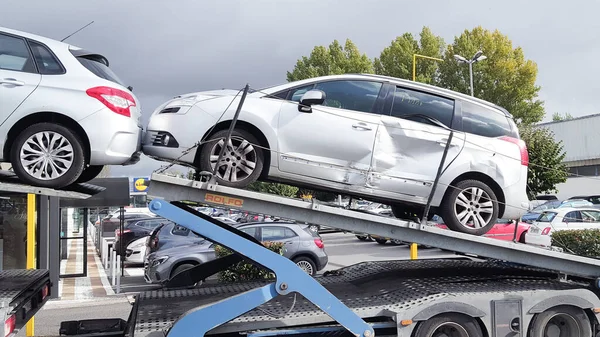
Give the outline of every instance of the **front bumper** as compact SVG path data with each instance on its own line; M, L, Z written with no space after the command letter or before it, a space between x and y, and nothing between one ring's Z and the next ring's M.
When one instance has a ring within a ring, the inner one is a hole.
M178 164L187 166L192 165L198 148L193 145L186 146L182 146L174 135L169 132L165 131L148 130L144 134L142 142L142 151L147 156L160 161L167 160L172 161Z
M546 247L550 247L551 245L551 236L547 235L542 235L530 233L529 231L525 233L525 243L531 245Z

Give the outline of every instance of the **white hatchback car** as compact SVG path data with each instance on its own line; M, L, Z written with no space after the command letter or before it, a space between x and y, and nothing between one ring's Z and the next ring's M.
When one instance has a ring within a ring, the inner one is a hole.
M561 207L555 209L545 210L533 223L525 235L525 243L535 245L547 247L551 246L552 240L552 233L563 230L600 229L600 209L589 207Z
M241 188L258 179L284 182L299 186L351 195L391 205L396 216L403 217L408 213L422 215L451 131L453 136L439 183L433 197L431 214L441 214L450 229L478 235L484 234L494 225L497 218L517 219L527 211L529 203L526 193L528 166L528 152L511 115L504 109L488 102L442 88L390 77L361 74L348 74L313 78L272 87L249 93L243 106L229 145L221 162L217 162L240 97L231 102L238 90L217 90L180 95L158 107L151 116L143 142L143 150L146 155L162 161L172 161L204 171L211 171L218 164L217 179L219 184ZM194 151L183 152L199 141L203 144Z
M10 162L16 175L24 182L41 187L60 188L76 182L84 182L95 178L105 165L128 165L138 163L141 152L141 115L139 102L133 94L110 69L108 60L103 56L48 38L0 27L0 135L0 161Z

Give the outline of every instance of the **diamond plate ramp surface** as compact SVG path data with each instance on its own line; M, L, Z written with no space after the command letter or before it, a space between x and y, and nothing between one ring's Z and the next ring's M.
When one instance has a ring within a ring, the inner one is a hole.
M0 300L4 300L11 301L23 293L31 286L36 283L42 278L48 275L48 270L35 270L31 269L29 270L19 269L17 270L12 270L0 271Z
M340 269L340 275L315 277L315 279L361 317L366 318L389 315L389 312L399 312L415 306L432 302L452 294L475 294L514 291L573 289L575 286L545 279L540 274L548 271L533 268L509 266L500 263L453 260L431 260L409 261L391 261L366 262ZM179 317L190 309L207 305L266 284L270 282L249 282L206 287L197 289L147 292L139 295L135 335L139 336L154 331L167 328ZM217 328L214 332L229 332L330 322L331 318L300 295L296 294L295 303L293 295L281 296Z

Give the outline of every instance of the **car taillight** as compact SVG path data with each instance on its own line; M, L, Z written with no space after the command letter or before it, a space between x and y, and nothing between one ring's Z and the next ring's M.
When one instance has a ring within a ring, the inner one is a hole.
M548 235L549 231L550 233L551 227L546 227L546 229L545 227L541 233L541 235Z
M118 230L115 230L115 234L116 236L120 236L121 234L120 230L116 229ZM123 232L123 233L127 233L131 232L131 230L127 229L126 228Z
M49 292L49 288L47 285L42 289L41 293L42 297L42 301L43 300L48 296Z
M322 249L324 248L324 244L322 240L317 238L318 239L314 239L314 241L318 248Z
M111 110L116 113L127 117L131 117L130 107L137 105L132 95L122 90L114 88L102 86L89 88L86 92L89 96L97 99L107 107Z
M528 166L529 162L529 158L528 151L526 145L526 143L521 139L511 137L507 136L503 136L505 137L500 137L500 139L516 144L519 148L521 157L521 165L526 166Z
M5 322L4 325L5 337L13 333L15 329L16 325L16 317L15 315L11 315Z

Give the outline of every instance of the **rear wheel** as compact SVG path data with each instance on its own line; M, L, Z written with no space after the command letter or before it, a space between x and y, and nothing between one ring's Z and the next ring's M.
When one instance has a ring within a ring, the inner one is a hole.
M210 141L202 147L199 166L202 171L206 171L213 172L216 165L217 166L216 177L218 184L238 188L245 188L251 183L256 181L262 172L264 160L264 150L260 148L257 140L253 135L246 131L241 129L234 129L231 136L229 144L225 145L228 130L222 130L217 132L210 137ZM226 148L224 154L221 160L217 164L222 148Z
M297 266L308 274L312 276L314 276L317 272L315 263L309 258L304 256L302 256L294 259L293 261Z
M67 186L75 182L83 172L85 160L82 142L76 134L62 125L44 122L29 126L18 135L12 145L11 154L11 164L17 176L25 183L41 187L54 188L59 188Z
M470 179L458 182L454 187L451 187L448 193L442 202L440 209L441 215L449 229L456 231L476 235L482 235L488 232L496 223L499 211L497 197L491 188L482 182Z
M483 333L478 323L471 317L461 314L447 313L449 314L441 314L430 319L429 320L420 322L415 331L414 337L482 337Z
M570 306L557 306L535 315L530 325L528 337L545 337L549 336L564 337L591 337L592 333L590 321L587 315L582 309Z

